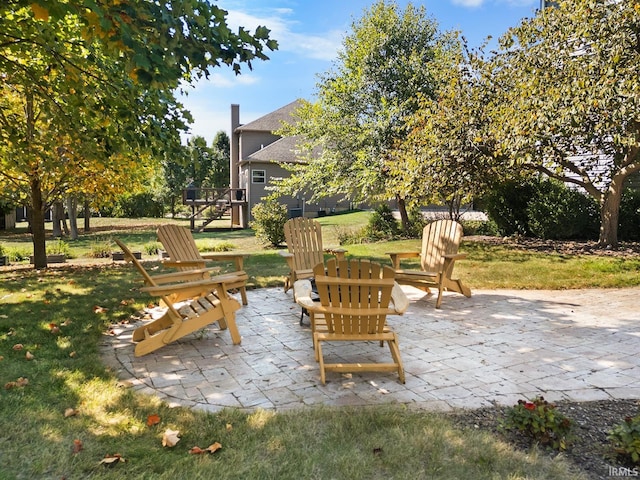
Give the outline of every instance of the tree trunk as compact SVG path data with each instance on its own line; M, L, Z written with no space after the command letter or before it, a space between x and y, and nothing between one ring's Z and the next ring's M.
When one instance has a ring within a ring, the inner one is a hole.
M64 206L61 201L56 201L52 207L52 238L62 238L62 231L61 224L64 219Z
M410 226L409 224L409 220L407 212L406 207L405 199L397 195L396 198L401 220L402 227L403 231L407 232Z
M70 196L67 199L67 210L69 215L70 239L73 240L77 240L79 235L78 233L77 216L77 198Z
M39 178L34 176L30 183L31 193L31 209L30 224L32 233L34 260L34 269L40 269L47 268L45 231L45 223L44 219L45 205L43 201L40 180Z
M618 248L618 239L617 235L618 231L619 216L619 212L621 200L622 185L617 185L613 182L604 195L601 205L600 216L601 221L599 239L599 246L605 247Z
M89 200L85 198L84 205L84 231L85 233L90 231L90 223L91 213Z

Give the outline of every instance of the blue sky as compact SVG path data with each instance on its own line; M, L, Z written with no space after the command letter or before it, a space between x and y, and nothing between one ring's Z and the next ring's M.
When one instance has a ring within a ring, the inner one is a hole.
M272 29L271 37L279 41L279 51L269 52L270 60L254 62L252 71L247 69L238 77L229 68L223 67L214 70L208 80L199 81L182 100L194 117L190 135L201 135L210 143L217 132L223 130L230 134L230 104L240 104L240 122L245 124L299 98L313 100L319 75L331 69L345 36L351 33L352 22L363 16L363 12L374 4L376 0L222 0L214 3L228 12L228 24L234 29L241 25L252 31L259 24ZM415 6L424 6L428 15L436 21L441 31L457 30L462 32L471 46L479 46L489 35L497 39L510 27L518 25L523 18L533 16L540 4L539 0L409 0L396 0L397 4L403 8L410 2Z

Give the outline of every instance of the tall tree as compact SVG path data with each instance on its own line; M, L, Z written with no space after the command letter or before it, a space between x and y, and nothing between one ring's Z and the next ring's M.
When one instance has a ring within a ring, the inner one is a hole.
M461 204L469 204L473 198L487 190L493 180L508 174L503 167L503 159L496 154L496 142L490 131L491 119L487 110L488 101L493 97L492 86L479 74L485 63L482 47L472 51L468 49L465 41L461 38L446 58L437 58L434 76L437 80L438 90L432 97L421 97L421 107L409 122L410 130L406 139L399 144L398 155L403 159L390 168L397 189L421 204L447 202L452 218L459 219Z
M440 34L436 22L427 16L424 7L417 8L410 4L402 12L396 3L379 0L360 19L352 24L352 33L346 37L333 70L320 76L315 103L304 103L297 111L297 122L281 132L288 135L300 135L301 148L307 152L308 164L303 167L293 167L294 176L283 180L279 186L281 192L295 193L309 189L315 192L315 196L344 194L356 201L375 201L397 199L404 225L408 223L405 205L406 195L392 182L391 167L402 159L396 154L399 143L406 139L409 120L419 107L420 96L432 97L436 89L432 67L434 58L445 53L449 47L449 36Z
M585 0L563 0L509 31L500 41L500 49L491 62L491 75L498 95L492 106L496 136L500 139L502 151L508 153L515 163L581 187L599 203L601 222L599 242L603 246L616 246L620 201L625 182L630 176L640 170L640 61L640 3L636 1Z
M210 176L210 180L213 187L220 188L228 187L230 183L230 140L225 131L222 130L217 132L213 140L212 149L213 160L212 171Z
M158 154L179 146L179 132L185 129L190 116L175 99L174 92L181 80L188 82L209 74L209 68L226 63L239 74L241 63L250 66L253 59L268 59L263 50L278 48L265 27L258 27L253 35L242 29L233 34L226 25L226 12L202 0L178 0L159 2L144 0L72 0L61 2L13 0L0 5L0 102L0 179L15 198L24 197L30 206L36 268L46 267L44 216L45 208L71 190L77 189L97 195L105 195L126 187Z

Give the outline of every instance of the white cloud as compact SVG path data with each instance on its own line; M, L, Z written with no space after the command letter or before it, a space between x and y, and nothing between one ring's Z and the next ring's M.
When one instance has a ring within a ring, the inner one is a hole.
M325 31L321 35L295 32L296 22L288 19L293 12L290 8L271 9L265 16L252 15L238 10L230 10L227 18L229 26L234 29L241 25L251 32L259 25L265 26L271 30L270 37L278 41L279 47L278 51L289 52L308 58L329 61L335 59L338 50L342 44L344 32L340 30Z
M481 6L484 2L484 0L452 0L453 5L459 5L465 7L477 7Z

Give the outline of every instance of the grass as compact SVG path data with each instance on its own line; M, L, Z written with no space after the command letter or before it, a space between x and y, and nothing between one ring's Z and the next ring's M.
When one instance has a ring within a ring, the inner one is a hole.
M560 458L552 459L534 450L525 454L483 432L455 428L446 415L409 410L402 406L348 409L311 408L288 412L226 410L213 414L181 408L172 408L153 397L135 393L119 383L115 372L102 363L98 345L111 324L127 321L144 307L149 297L133 288L141 283L131 267L107 261L90 267L69 265L40 272L27 267L3 271L0 287L0 388L0 437L0 479L84 479L139 478L168 479L357 478L442 479L579 479ZM459 265L458 273L474 288L552 288L638 285L638 260L597 257L576 257L523 252L505 247L466 243L463 247L470 257ZM274 249L262 249L247 230L197 234L197 239L215 249L217 242L232 244L237 251L254 252L245 264L254 286L281 285L286 268ZM155 220L112 223L95 221L96 231L68 244L79 260L96 244L117 236L137 250L154 241ZM387 261L384 252L418 246L416 240L380 244L348 246L349 254ZM354 228L363 218L343 215L325 218L325 245L337 245L331 239L333 228ZM26 233L17 231L0 237L3 246L23 247L29 241ZM162 433L168 428L181 431L182 439L174 448L161 447ZM189 455L188 450L195 445L205 448L217 441L223 448L214 454ZM102 457L118 453L127 461L108 468L100 463ZM158 414L160 424L147 426L147 417ZM65 417L66 409L77 410L76 415Z

